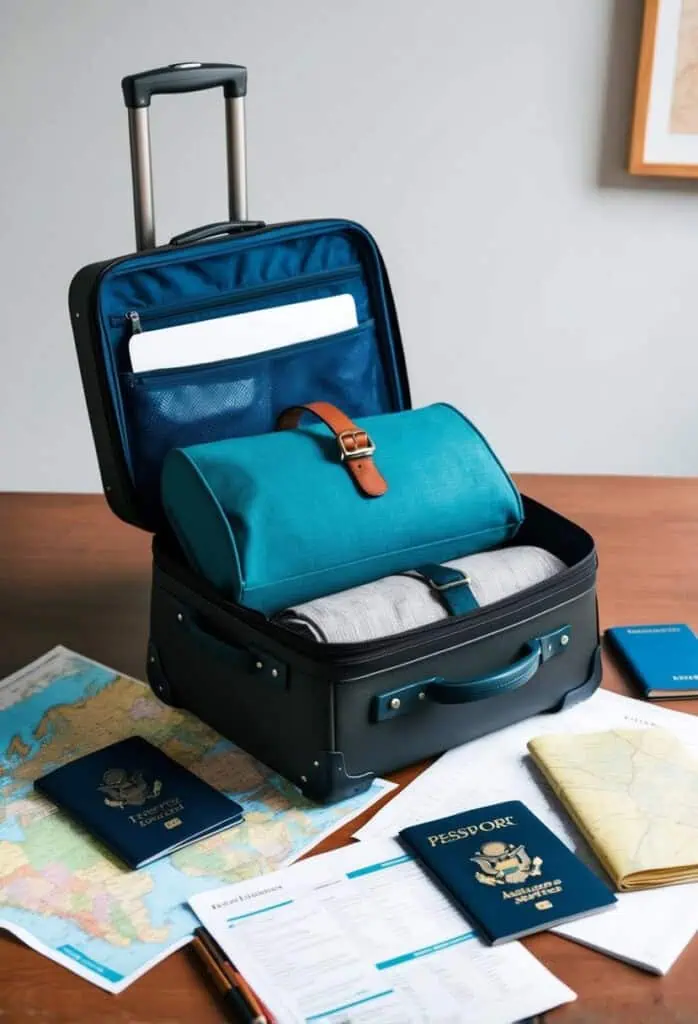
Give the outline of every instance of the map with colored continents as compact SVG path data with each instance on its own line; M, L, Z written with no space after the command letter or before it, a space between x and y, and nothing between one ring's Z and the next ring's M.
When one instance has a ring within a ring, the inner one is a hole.
M305 799L292 785L195 718L158 702L147 686L59 646L0 684L0 926L48 957L109 991L119 992L165 956L188 941L197 922L185 904L193 894L273 870L296 859L324 837L383 796L392 785L378 779L367 793L331 807L316 806ZM245 823L181 850L141 870L130 871L32 787L35 779L68 761L137 733L244 806Z

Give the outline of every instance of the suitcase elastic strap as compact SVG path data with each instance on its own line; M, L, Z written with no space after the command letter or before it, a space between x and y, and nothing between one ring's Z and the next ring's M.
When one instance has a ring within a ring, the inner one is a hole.
M451 616L458 616L477 609L479 605L472 591L470 577L465 573L457 569L434 563L423 565L409 574L418 576L434 591Z

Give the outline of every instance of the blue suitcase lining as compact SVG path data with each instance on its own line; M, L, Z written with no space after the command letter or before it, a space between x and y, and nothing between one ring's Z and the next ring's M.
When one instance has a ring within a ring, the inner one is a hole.
M126 460L137 492L149 515L158 514L161 463L170 448L271 430L279 412L287 406L323 398L338 405L354 418L406 407L401 370L383 288L381 263L372 238L359 226L343 220L275 228L256 235L143 254L119 262L104 272L98 291L98 316L110 389ZM344 293L354 296L359 326L351 331L252 356L201 365L131 373L128 349L132 328L128 313L138 313L143 331Z

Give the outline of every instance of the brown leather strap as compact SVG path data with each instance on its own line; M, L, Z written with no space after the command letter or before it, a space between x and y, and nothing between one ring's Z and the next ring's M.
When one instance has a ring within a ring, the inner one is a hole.
M341 458L362 493L371 497L377 497L386 493L388 486L375 464L372 457L374 446L366 431L359 427L339 409L330 403L319 401L288 408L278 416L276 427L279 431L297 427L303 414L308 411L318 417L333 433L337 439Z

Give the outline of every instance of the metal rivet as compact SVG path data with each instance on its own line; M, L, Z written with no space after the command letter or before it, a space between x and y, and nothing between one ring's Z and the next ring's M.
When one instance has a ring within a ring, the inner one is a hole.
M300 778L301 782L303 783L307 783L307 777L304 775L303 774Z
M418 699L421 701L425 699L426 699L426 692L421 690L418 694Z
M320 764L319 761L315 760L313 763L313 766L317 768Z
M390 709L394 710L398 710L401 706L401 702L399 698L395 697L390 700L389 705Z
M569 642L569 637L567 634L563 634L560 639L560 642L562 646L566 646Z
M261 661L257 661L255 664L255 668L260 671L263 667L263 663Z
M181 613L177 613L177 621L182 622L183 620L183 614Z
M76 319L79 319L81 313L77 312L74 314Z
M278 670L274 668L271 673L272 677L277 678L279 673L278 674Z
M153 656L152 655L149 659L150 664L155 663L155 657Z

